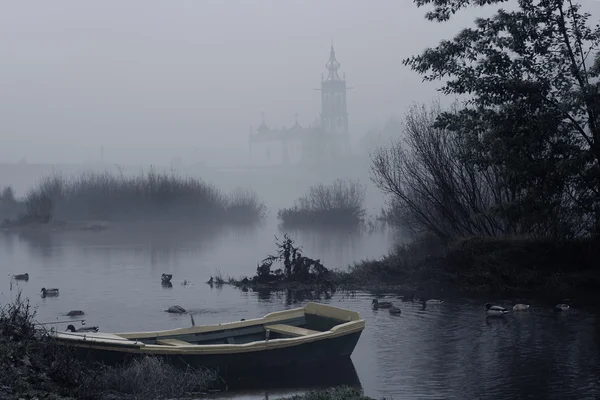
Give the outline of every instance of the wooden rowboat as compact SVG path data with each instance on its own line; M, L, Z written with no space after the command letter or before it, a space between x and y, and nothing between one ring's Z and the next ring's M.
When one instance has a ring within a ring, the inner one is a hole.
M232 372L289 366L322 361L332 362L337 359L350 357L365 326L365 322L357 312L318 303L310 302L305 307L270 313L257 319L153 332L115 333L89 333L57 332L53 333L60 344L71 345L80 355L110 364L120 363L136 357L155 356L197 367L217 368L221 372Z

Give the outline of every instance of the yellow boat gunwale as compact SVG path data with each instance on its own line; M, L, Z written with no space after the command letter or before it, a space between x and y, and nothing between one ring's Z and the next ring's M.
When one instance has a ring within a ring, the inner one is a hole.
M176 355L227 354L261 351L289 347L312 342L336 338L362 331L365 326L365 321L360 318L360 313L324 304L311 302L304 307L270 313L260 318L210 325L202 325L193 327L151 332L134 332L110 334L103 333L97 334L91 334L60 332L55 333L57 337L78 347L108 351L114 351L137 354ZM129 339L167 339L172 336L220 331L224 329L236 329L260 325L265 326L279 321L302 317L307 314L312 314L336 319L342 321L348 321L333 327L327 331L289 338L268 339L240 344L198 344L180 345L148 344L138 341L133 341Z

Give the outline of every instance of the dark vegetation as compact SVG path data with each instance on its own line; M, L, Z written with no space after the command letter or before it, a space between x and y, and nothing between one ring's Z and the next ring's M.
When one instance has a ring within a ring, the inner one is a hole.
M333 287L331 280L332 274L318 259L314 259L304 256L301 248L294 245L294 240L285 233L282 241L275 237L277 250L276 254L268 256L257 265L256 275L250 278L245 277L239 280L230 278L228 283L244 288L281 288L281 289L293 287L300 288L300 286L309 287ZM274 265L280 268L273 269Z
M76 221L96 220L122 222L141 220L167 220L188 221L201 224L224 223L251 223L263 218L265 211L265 206L251 190L238 190L227 196L213 186L195 178L184 178L171 174L151 172L134 177L117 176L106 173L88 173L69 179L59 176L44 178L35 189L30 190L20 203L12 197L12 202L2 200L0 210L4 210L6 204L13 212L21 210L13 224L20 225L31 223L46 224L53 220ZM4 215L8 212L0 211Z
M349 227L356 226L363 221L365 214L364 204L366 188L358 182L350 181L335 180L332 184L328 185L321 184L310 187L307 193L295 201L294 207L278 210L278 219L282 221L283 226L292 228L311 227Z
M22 300L19 293L14 301L8 304L0 305L0 399L37 398L57 399L66 398L90 399L117 398L133 398L137 399L158 398L169 398L196 395L214 387L217 381L217 375L212 371L196 369L180 369L155 358L146 358L133 361L129 364L115 367L85 362L75 357L72 349L56 344L48 332L35 325L34 318L36 313L31 308L28 301Z
M356 290L388 290L413 291L451 289L464 292L502 291L506 292L573 295L583 291L591 293L600 285L600 269L597 262L600 257L600 241L596 238L585 238L558 240L551 238L533 238L524 236L505 238L479 236L463 237L449 241L430 235L396 247L391 253L379 260L363 260L352 265L346 270L328 269L319 261L303 255L301 247L296 246L293 239L284 233L283 240L276 239L277 253L268 256L258 264L255 276L238 279L224 278L219 273L208 283L217 285L230 284L245 290L253 289L262 298L268 299L275 293L282 292L288 305L305 300L326 299L339 290L349 294Z
M305 394L301 395L297 395L285 398L287 400L373 400L372 398L365 396L357 389L345 386L335 388L317 391L311 391Z
M334 281L338 287L358 289L394 289L415 291L422 290L436 291L440 289L449 289L465 292L501 292L551 294L565 297L595 293L600 284L600 270L596 264L600 254L600 240L587 238L558 241L554 239L535 239L526 237L496 238L482 236L457 239L450 242L443 242L433 236L399 246L380 260L367 260L356 263L344 272L336 272Z
M404 282L414 276L436 281L443 280L469 289L572 290L591 287L591 282L597 283L600 226L600 26L590 27L588 14L581 12L580 6L569 1L537 2L530 0L519 0L516 11L499 10L491 18L478 18L474 27L462 30L457 36L404 61L427 81L441 80L443 94L466 97L466 101L444 111L437 103L431 107L415 106L407 113L402 131L395 142L372 153L372 179L389 197L388 219L414 234L415 243L399 248L383 260L363 262L353 267L347 279L387 282ZM416 0L418 6L431 5L433 9L425 14L429 20L443 22L464 7L481 3L472 1ZM432 248L427 238L435 237L436 248Z
M13 188L9 186L4 187L0 193L0 221L7 220L17 215L23 214L25 211L25 204L16 199Z

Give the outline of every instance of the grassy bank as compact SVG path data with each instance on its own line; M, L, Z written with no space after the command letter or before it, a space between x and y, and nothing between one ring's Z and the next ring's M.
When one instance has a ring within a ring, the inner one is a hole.
M318 227L349 227L356 226L363 221L365 213L364 205L366 188L357 182L337 180L329 185L320 184L310 187L307 193L295 201L294 207L278 210L278 218L286 228Z
M217 376L213 371L194 369L182 370L155 358L147 358L134 361L126 365L115 367L83 362L75 357L72 350L64 346L59 346L48 333L39 329L34 322L35 313L27 301L18 296L10 304L0 304L0 398L5 399L36 398L57 399L83 399L128 398L139 399L196 396L210 388L217 382Z
M24 199L0 202L0 207L20 212L20 215L13 215L12 222L5 222L6 226L47 223L54 220L69 221L104 221L115 222L149 220L171 220L191 222L198 224L229 223L252 223L262 218L265 213L265 207L254 192L247 190L238 190L230 194L225 194L212 185L195 178L184 178L173 174L159 173L152 171L133 177L103 173L90 173L68 178L59 175L45 178L35 187L28 192Z
M365 396L358 390L354 388L346 387L337 387L339 388L326 389L328 390L311 391L305 394L301 395L297 395L290 397L285 398L285 400L373 400L372 398Z
M228 283L245 290L266 291L281 291L288 290L301 291L315 298L327 297L337 290L383 290L418 291L424 288L446 288L463 292L483 293L488 292L522 292L563 295L582 291L593 292L600 284L600 241L593 239L563 240L520 238L465 238L446 243L433 237L397 247L381 259L356 262L345 270L329 270L319 261L303 255L300 247L286 234L283 240L276 240L276 253L268 256L257 266L255 275L251 277L220 279L221 284Z
M395 286L448 286L462 291L479 292L523 292L564 294L596 290L600 282L600 242L596 239L563 240L520 238L476 238L459 239L447 244L433 239L416 242L410 245L399 246L388 255L379 260L367 260L353 264L347 272L337 272L335 282L339 285L357 288Z

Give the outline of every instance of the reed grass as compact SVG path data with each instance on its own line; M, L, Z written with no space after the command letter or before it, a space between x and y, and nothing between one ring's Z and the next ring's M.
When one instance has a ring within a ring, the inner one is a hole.
M371 398L363 395L363 393L358 389L346 386L337 387L323 390L310 391L301 395L297 395L285 398L285 400L374 400Z
M364 204L366 188L357 181L345 181L337 179L330 185L322 184L311 186L305 195L297 199L293 207L278 210L278 218L284 226L291 228L296 227L324 226L343 227L356 226L363 221L365 214Z
M115 175L108 173L85 173L68 178L61 175L56 175L43 178L38 185L29 191L24 199L28 212L21 218L26 222L47 222L51 219L60 220L101 220L108 221L167 220L186 221L203 224L224 223L252 223L264 217L266 208L254 191L238 189L228 196L214 186L196 178L178 176L174 174L161 173L151 170L138 176Z
M136 399L181 398L204 394L209 387L218 379L216 372L207 369L181 368L169 364L163 360L155 357L138 358L125 366L115 367L103 366L99 367L95 374L87 375L80 392L80 397L99 398L109 393L115 395Z

